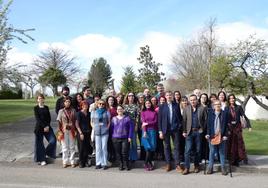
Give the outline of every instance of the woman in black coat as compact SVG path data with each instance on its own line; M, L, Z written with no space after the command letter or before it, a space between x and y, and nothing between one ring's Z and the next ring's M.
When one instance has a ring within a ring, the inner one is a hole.
M47 164L46 161L46 155L51 158L55 159L56 157L56 139L55 135L51 126L50 127L51 118L48 106L44 105L44 95L40 94L37 97L38 106L37 104L34 108L34 112L36 121L35 131L34 129L35 137L34 157L34 161L43 166ZM43 140L44 136L48 142L48 144L46 148L45 148Z

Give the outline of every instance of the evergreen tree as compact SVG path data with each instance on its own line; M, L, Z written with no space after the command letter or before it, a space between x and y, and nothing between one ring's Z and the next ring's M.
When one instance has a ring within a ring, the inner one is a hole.
M121 90L121 92L125 94L129 92L138 92L138 83L136 78L137 78L134 71L133 72L133 68L132 66L128 66L124 68L124 74L122 78L121 85L122 85Z

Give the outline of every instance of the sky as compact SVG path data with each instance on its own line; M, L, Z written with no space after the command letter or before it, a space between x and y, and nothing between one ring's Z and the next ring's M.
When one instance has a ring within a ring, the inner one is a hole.
M11 45L13 48L9 54L10 63L17 63L32 64L34 56L35 57L50 46L62 48L69 51L74 55L78 57L77 61L83 70L80 76L81 78L85 77L92 63L95 58L104 57L111 66L115 80L116 89L118 92L120 85L120 81L123 74L123 68L131 64L136 70L139 66L137 59L139 55L139 47L149 45L155 61L163 64L161 70L166 73L167 77L174 76L170 70L171 58L180 44L184 41L190 38L200 31L208 21L212 17L217 19L217 33L220 42L228 45L234 43L238 40L247 38L250 34L254 34L268 41L268 1L262 0L226 0L222 1L218 0L128 0L78 0L74 1L68 0L13 0L8 16L10 25L11 24L16 28L24 29L35 28L35 30L29 33L35 40L34 42L30 41L25 45L18 41L13 41Z

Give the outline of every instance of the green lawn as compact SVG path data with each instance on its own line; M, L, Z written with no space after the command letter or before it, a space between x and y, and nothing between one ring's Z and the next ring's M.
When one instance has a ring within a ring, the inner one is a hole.
M17 99L19 100L0 100L0 125L4 124L5 123L13 122L19 120L32 116L34 112L33 113L33 108L36 104L36 100L35 99L21 100ZM54 109L55 107L55 105L56 99L52 98L46 98L46 105L48 105L50 109Z
M257 155L268 155L268 121L251 121L252 123L252 131L250 132L246 129L243 130L244 139L246 147L247 152L248 154Z

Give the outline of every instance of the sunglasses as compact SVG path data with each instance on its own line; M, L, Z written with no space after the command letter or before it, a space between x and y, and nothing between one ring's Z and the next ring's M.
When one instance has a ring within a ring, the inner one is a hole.
M103 103L99 103L99 105L104 105L102 106L106 105Z

